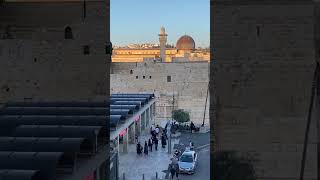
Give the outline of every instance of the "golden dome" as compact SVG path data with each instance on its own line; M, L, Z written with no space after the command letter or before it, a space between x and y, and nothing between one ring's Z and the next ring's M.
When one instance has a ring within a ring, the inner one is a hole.
M194 50L195 48L195 42L191 36L185 35L181 37L180 37L177 42L176 45L177 49L180 50Z

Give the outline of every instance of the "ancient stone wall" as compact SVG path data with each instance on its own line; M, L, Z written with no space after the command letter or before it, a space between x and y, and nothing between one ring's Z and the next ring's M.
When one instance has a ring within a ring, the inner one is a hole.
M106 54L105 43L109 41L109 13L106 1L87 1L85 9L82 1L74 2L47 2L43 3L39 2L15 2L6 2L0 8L0 42L0 103L10 100L80 100L91 100L97 98L104 98L109 94L108 67L111 57ZM72 29L73 39L65 39L65 28L68 26ZM84 55L84 46L88 45L90 53ZM4 37L6 32L10 34L9 38Z
M175 109L183 109L190 112L191 120L198 124L202 124L204 114L208 83L208 72L209 66L208 62L195 62L173 63L153 62L155 61L149 61L134 63L112 63L111 68L111 75L110 84L112 93L123 92L155 92L158 101L156 105L157 111L156 118L160 121L166 119L171 119L171 113L173 105ZM209 118L208 114L209 110L209 99L207 104L205 125L209 125ZM171 82L167 82L169 75L171 78ZM173 103L173 97L174 99L174 104Z
M214 151L234 150L254 160L254 164L258 179L287 179L298 179L303 147L305 129L310 101L312 81L315 67L314 26L314 7L311 1L229 1L211 0L211 25L212 29L211 46L214 50L214 56L211 63L212 74L210 80L215 84L210 87L211 94L216 94L211 99L210 117L212 117L215 148ZM305 173L305 179L317 179L317 132L316 121L313 119L310 131Z

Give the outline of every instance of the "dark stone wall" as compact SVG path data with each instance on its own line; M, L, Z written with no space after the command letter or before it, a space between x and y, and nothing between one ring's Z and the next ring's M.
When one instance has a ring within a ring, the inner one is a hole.
M299 175L305 129L310 101L312 83L316 60L315 35L314 4L310 1L227 1L211 0L211 47L214 55L211 61L211 96L210 115L212 127L212 140L215 145L213 151L234 150L243 156L253 160L258 179L297 179ZM312 123L310 131L305 175L306 179L317 179L317 130L315 119Z

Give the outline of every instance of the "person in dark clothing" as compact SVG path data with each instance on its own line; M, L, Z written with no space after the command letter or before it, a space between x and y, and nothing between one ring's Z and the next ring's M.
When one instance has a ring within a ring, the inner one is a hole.
M191 122L190 124L191 134L194 129L194 125L192 121Z
M177 180L179 180L179 176L178 178L179 174L179 165L178 162L175 166L175 172Z
M138 143L138 137L139 136L135 135L135 143Z
M148 140L148 144L150 151L151 153L152 151L152 143L151 139Z
M147 141L145 141L144 150L144 154L147 155L148 155L148 146Z
M158 138L156 137L154 137L155 148L156 152L158 148Z
M139 156L142 152L142 147L140 143L141 142L138 142L137 147L137 153Z
M165 148L166 144L166 140L164 135L162 133L161 138L162 149L163 148Z
M170 173L171 175L171 179L173 179L176 171L175 165L171 163L169 166Z

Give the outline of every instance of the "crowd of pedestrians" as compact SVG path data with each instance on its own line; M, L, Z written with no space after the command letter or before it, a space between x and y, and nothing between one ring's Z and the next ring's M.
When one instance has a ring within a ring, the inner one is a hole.
M158 151L159 137L161 142L162 148L165 148L167 144L167 140L166 129L163 130L160 137L160 128L158 124L155 128L153 124L150 129L150 133L151 137L147 140L144 142L144 146L138 141L138 137L136 136L137 149L137 153L138 155L142 155L143 153L146 155L148 155L149 151L152 152L153 150L153 146L155 151Z

